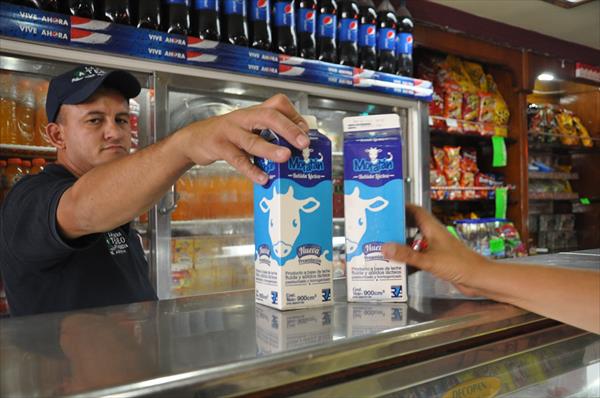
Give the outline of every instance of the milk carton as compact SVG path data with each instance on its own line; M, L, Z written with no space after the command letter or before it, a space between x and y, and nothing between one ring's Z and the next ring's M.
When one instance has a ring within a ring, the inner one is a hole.
M255 302L283 310L317 306L332 303L332 193L331 170L331 141L318 131L316 120L313 116L305 116L310 128L310 146L302 151L295 148L286 141L269 130L262 131L261 136L269 141L290 148L292 155L288 161L280 164L261 158L255 158L255 164L269 175L269 181L263 186L254 184L255 277Z
M344 198L348 301L377 301L400 302L407 301L406 273L406 264L384 261L381 251L382 244L388 242L405 243L405 209L402 167L402 141L399 115L394 114L384 115L362 116L344 118Z

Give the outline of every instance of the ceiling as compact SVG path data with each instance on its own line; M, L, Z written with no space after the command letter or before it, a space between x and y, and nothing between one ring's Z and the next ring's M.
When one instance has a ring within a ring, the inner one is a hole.
M541 0L430 0L430 1L471 14L533 31L600 50L600 0L594 0L585 4L569 9L559 7Z

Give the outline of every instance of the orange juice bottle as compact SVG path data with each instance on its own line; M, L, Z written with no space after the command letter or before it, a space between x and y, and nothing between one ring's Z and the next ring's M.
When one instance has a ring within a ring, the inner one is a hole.
M208 181L208 177L206 171L201 173L197 173L195 181L195 194L196 214L197 219L207 219L206 193L206 189Z
M48 144L46 137L45 129L48 122L45 107L49 82L44 80L35 85L35 109L34 132L34 137L33 144L37 146L47 146Z
M27 160L22 160L22 166L21 168L24 174L25 175L30 174L31 167L32 165L31 161Z
M16 125L16 93L15 78L10 72L4 71L0 71L0 143L5 144L18 144L18 139Z
M32 161L32 166L30 170L29 174L36 174L42 171L45 167L46 163L45 159L41 158L34 158Z
M206 198L205 202L206 210L205 208L206 214L206 218L211 219L215 218L216 195L216 189L217 177L213 170L207 170L207 181L205 197Z
M176 189L178 196L176 209L172 212L172 219L180 221L181 220L189 220L189 174L185 172L178 180L176 184Z
M9 158L7 161L7 166L4 172L6 179L7 184L5 193L9 191L18 181L21 177L22 178L25 174L22 169L22 160L19 158Z
M26 78L19 78L17 84L16 122L19 136L19 144L24 145L33 145L34 141L35 106L35 97L33 91L31 80Z

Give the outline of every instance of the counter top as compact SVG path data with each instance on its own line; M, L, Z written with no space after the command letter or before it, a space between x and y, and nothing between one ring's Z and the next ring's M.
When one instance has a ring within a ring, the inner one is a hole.
M335 303L327 307L282 312L254 303L254 291L250 290L102 308L66 313L56 313L0 320L0 396L113 396L128 397L156 394L199 397L232 395L268 391L275 393L284 385L288 391L301 384L321 387L335 378L353 378L372 373L374 365L379 370L427 360L490 342L550 326L557 323L514 307L485 300L469 300L413 296L408 303L394 304L389 303L371 304L345 302L345 280L337 280L334 287Z

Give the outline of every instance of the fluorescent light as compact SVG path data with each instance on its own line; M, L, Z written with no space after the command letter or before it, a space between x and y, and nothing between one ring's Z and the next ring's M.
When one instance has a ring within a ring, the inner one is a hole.
M539 80L542 81L550 81L554 80L554 75L550 73L541 73L538 77Z

